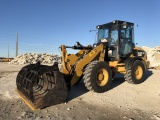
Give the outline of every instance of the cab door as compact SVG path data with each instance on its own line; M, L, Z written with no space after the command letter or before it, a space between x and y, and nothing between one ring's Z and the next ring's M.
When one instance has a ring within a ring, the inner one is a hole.
M132 33L133 29L132 26L127 26L126 28L122 28L120 31L120 56L122 57L126 57L132 53L133 51L134 44L133 39L133 34L132 36L133 32Z

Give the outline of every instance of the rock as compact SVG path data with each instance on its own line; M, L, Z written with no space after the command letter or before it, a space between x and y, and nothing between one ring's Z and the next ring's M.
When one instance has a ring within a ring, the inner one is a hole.
M20 117L25 118L31 118L35 117L33 113L34 112L26 111L24 112L22 112Z
M59 117L59 114L56 114L57 117Z
M118 108L121 108L123 106L118 106Z
M127 116L122 117L125 118L127 118Z
M53 64L55 62L59 62L57 63L61 64L61 57L60 57L57 55L44 53L40 54L34 53L24 53L26 54L21 54L13 59L10 63L9 61L9 64L16 64L14 65L19 64L23 64L21 65L26 64L34 64L38 62L39 61L43 64Z
M76 107L74 106L70 107L72 108Z
M154 48L146 47L147 46L142 46L142 50L143 48L147 53L147 58L150 62L150 64L149 68L152 68L157 69L158 68L159 70L160 62L160 46L158 46Z
M154 114L152 118L156 120L160 120L160 114Z
M131 120L135 120L132 118L128 119Z

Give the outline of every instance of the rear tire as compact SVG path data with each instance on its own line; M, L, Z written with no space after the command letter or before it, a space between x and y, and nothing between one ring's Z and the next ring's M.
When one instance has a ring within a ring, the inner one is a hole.
M90 63L90 65L89 63L85 69L84 73L84 77L83 77L85 85L86 86L88 90L100 93L102 93L108 90L112 81L112 73L110 68L106 62L102 61L94 61Z
M131 69L127 70L127 72L125 76L125 81L127 81L129 83L135 84L139 84L143 82L144 82L145 78L145 67L142 61L138 60L136 60L133 64Z

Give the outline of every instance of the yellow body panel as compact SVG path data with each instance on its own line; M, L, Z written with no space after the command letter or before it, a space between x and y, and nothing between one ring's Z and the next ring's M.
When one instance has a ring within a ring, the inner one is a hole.
M116 68L113 70L117 70L114 72L119 73L125 74L126 73L125 64L123 63L119 63L119 61L111 61L110 60L109 65L111 68Z
M119 73L126 74L126 70L125 66L120 66L116 68L118 69L117 70Z
M71 65L74 65L75 63L75 61L77 61L79 57L75 56L77 55L72 54L67 57L65 62L66 62Z
M106 53L102 50L105 50L103 48L103 44L101 44L98 46L89 53L87 54L86 55L83 59L79 60L79 61L76 66L74 73L74 75L71 81L71 86L73 86L79 79L82 75L83 73L84 67L87 65L100 54L100 55L101 56L103 57L98 57L99 58L102 60L104 60L104 56L103 58L104 55L101 55L102 54Z
M110 67L116 67L118 63L118 61L110 61L109 64Z

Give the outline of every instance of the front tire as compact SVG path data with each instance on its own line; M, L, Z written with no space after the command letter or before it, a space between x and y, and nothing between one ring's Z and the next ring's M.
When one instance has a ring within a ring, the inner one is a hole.
M108 90L112 81L112 73L110 68L106 62L102 61L93 61L89 64L88 64L86 68L85 67L84 77L83 77L85 85L86 86L88 90L100 93L102 93Z
M135 84L139 84L143 82L144 82L145 78L145 66L143 62L139 60L136 60L133 64L131 69L127 70L127 72L125 76L125 81L127 81L129 83Z

